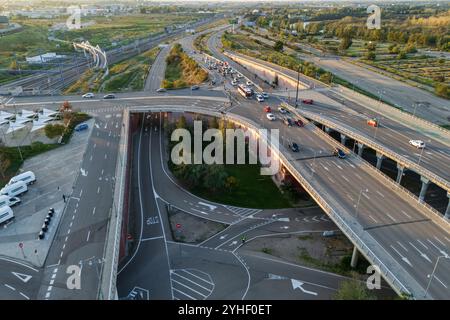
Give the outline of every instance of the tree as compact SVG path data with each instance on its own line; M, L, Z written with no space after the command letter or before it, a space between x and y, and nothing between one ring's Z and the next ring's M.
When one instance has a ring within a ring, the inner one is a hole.
M225 184L226 189L230 192L234 190L238 185L238 181L236 177L232 176L228 176L226 179Z
M215 192L221 190L225 187L226 180L228 176L227 172L225 170L223 165L219 165L215 164L216 165L208 165L205 174L203 178L203 187L208 190Z
M330 72L326 72L322 74L319 78L319 80L325 83L331 83L332 75Z
M397 59L406 59L407 57L407 56L406 52L402 51L397 55Z
M450 98L450 87L448 84L442 83L437 83L435 87L435 91L436 95L446 98Z
M410 43L406 46L405 51L407 53L416 53L417 51L417 50L414 44L412 43Z
M176 124L176 128L179 129L186 129L187 126L187 122L185 116L181 116L177 121Z
M372 42L370 42L366 45L366 49L369 51L375 51L376 49L376 43Z
M279 52L283 51L283 47L284 45L282 41L278 40L277 40L274 45L274 47L273 45L274 50Z
M365 54L365 58L368 60L374 61L376 59L376 55L374 51L369 51Z
M340 50L343 51L347 50L352 44L352 39L349 37L344 37L341 41L339 47Z
M348 280L341 282L338 290L334 296L334 300L376 300L376 297L369 291L365 285L365 283L360 281L354 275L354 279Z
M66 127L60 124L49 124L44 127L45 135L50 139L52 139L63 134Z
M18 65L16 61L15 60L11 62L9 66L9 69L12 70L16 70L18 69Z

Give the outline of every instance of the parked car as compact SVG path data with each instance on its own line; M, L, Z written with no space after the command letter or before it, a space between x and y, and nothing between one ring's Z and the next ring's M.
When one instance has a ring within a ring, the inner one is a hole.
M311 99L304 99L301 101L305 104L312 104L315 102Z
M236 80L232 80L234 81L231 81L231 85L233 86L237 86L237 84L238 84Z
M252 86L254 84L250 81L246 81L246 85L248 86Z
M82 98L93 98L96 96L92 93L87 93L83 95L82 94Z
M80 123L82 124L78 124L75 128L74 130L78 132L81 131L88 129L88 125L85 123Z
M267 113L266 118L267 116L267 119L271 120L269 121L274 121L276 119L274 115L271 113Z
M271 107L269 106L265 106L264 111L267 113L271 113L272 111Z
M161 93L161 92L165 92L168 91L164 88L160 88L156 90L156 92Z
M104 95L103 98L104 99L114 99L117 97L113 94L106 94L108 95Z
M262 96L266 99L270 98L269 97L269 94L265 92L262 92Z
M256 100L259 102L264 102L264 97L261 95L256 95Z
M421 149L425 148L425 143L421 140L410 140L409 143L410 144L415 147L419 149Z
M346 156L345 152L340 149L336 148L334 151L334 155L339 157L340 158L346 158Z
M6 195L0 195L0 207L8 206L11 207L15 205L20 204L21 201L20 198L16 197L10 197Z
M284 122L284 124L290 127L291 125L292 127L293 121L289 118L285 118L283 122Z
M31 171L27 171L27 172L22 173L11 178L7 185L11 185L17 182L22 181L26 183L28 185L34 184L36 180L35 174Z
M294 142L293 142L289 144L289 148L294 152L299 152L299 146Z

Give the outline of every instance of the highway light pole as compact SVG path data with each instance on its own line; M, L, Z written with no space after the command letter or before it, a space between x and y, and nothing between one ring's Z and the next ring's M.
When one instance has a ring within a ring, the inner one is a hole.
M296 93L295 106L297 109L298 105L298 94L299 86L300 70L301 66L300 64L297 70L297 76Z
M434 277L437 266L441 258L443 258L450 259L450 258L447 254L445 255L438 256L436 261L431 275L427 275L427 276L429 279L426 290L424 295L424 299L427 296L428 292L431 282Z
M369 190L367 188L364 190L362 189L359 194L358 200L356 206L354 207L356 207L355 212L355 216L357 219L358 215L358 211L361 198L361 197L364 191L366 194Z

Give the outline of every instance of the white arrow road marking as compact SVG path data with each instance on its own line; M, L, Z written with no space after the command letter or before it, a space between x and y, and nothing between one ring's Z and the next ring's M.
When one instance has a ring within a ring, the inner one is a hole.
M212 212L214 210L218 207L216 206L202 202L198 202L198 204L208 207Z
M25 283L27 283L32 277L32 276L25 274L14 272L11 273L16 276L18 278Z
M316 222L320 222L319 219L318 221L316 217L318 216L315 216L311 219Z
M99 129L100 128L98 124L96 123L94 124L97 129Z
M304 283L300 281L295 279L291 279L291 282L293 289L294 290L298 288L304 293L317 296L317 293L312 291L309 291L303 288L302 286Z
M285 222L290 222L290 219L288 218L279 218L276 220L280 221Z
M229 246L232 246L237 244L237 241L233 241L230 245L229 243Z
M410 242L409 243L415 250L419 252L420 256L424 257L423 258L431 263L432 263L428 256L424 253L422 252Z
M80 168L80 173L81 171L82 176L87 176L87 171L82 168Z
M220 240L226 239L225 238L229 235L226 234L221 236L220 235Z
M274 274L269 273L268 275L268 279L271 280L284 280L289 278L282 276Z
M391 245L390 247L400 256L402 260L410 266L412 267L412 265L407 258L400 253L396 248Z

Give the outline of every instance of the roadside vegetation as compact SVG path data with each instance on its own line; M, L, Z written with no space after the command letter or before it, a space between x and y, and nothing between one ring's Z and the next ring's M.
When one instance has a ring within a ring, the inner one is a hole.
M167 65L165 73L165 78L162 83L162 86L167 89L176 89L183 88L188 86L200 84L208 79L208 72L203 69L191 58L184 52L180 44L177 43L173 46L166 59Z
M202 34L195 38L194 42L193 40L193 45L196 50L207 54L212 55L212 54L208 47L206 43L208 39L211 35L211 33L204 33L206 34Z
M284 208L293 207L287 196L280 191L275 184L270 176L266 176L260 175L260 164L251 165L249 164L221 165L217 164L211 165L202 164L194 165L181 164L176 166L170 159L168 165L175 177L189 190L198 196L211 201L236 206L243 207L267 209L272 208ZM193 128L187 123L185 118L182 115L178 120L175 125L168 125L167 130L169 138L174 128L186 128L193 133ZM226 122L213 118L207 127L223 130L234 127L230 122ZM171 151L176 142L170 141L168 150ZM204 144L204 148L208 144Z

